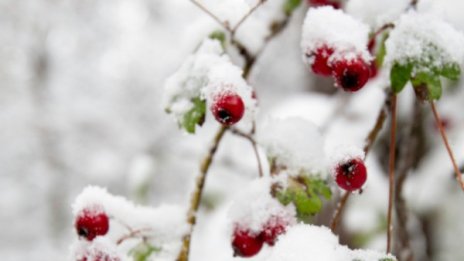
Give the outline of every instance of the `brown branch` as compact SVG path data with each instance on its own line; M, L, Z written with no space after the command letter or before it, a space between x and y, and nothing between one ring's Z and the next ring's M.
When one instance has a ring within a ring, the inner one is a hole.
M393 225L392 224L392 215L393 205L394 187L395 171L396 135L396 129L397 121L396 123L397 102L397 98L396 94L393 94L391 104L391 117L390 144L389 151L390 149L389 158L389 195L387 215L387 245L386 250L387 254L391 252L391 245Z
M132 230L127 234L123 236L117 240L116 244L119 245L125 241L126 240L131 239L137 237L145 237L141 234L144 232L153 230L150 228L143 228L145 229Z
M365 160L372 146L377 138L379 133L383 126L387 115L388 108L391 102L392 93L389 93L385 100L384 105L381 109L378 115L375 123L365 140L366 145L364 147L364 160ZM331 228L334 233L338 223L338 222L341 217L342 212L348 200L351 193L345 192L344 196L343 196L338 204L331 221Z
M189 253L191 238L194 226L196 223L196 215L200 205L200 202L207 174L219 145L225 133L228 128L225 126L221 126L215 136L212 144L207 155L203 160L200 166L200 173L197 178L194 191L192 195L190 206L187 216L187 222L190 226L189 230L183 238L183 242L181 250L176 260L179 261L187 261Z
M367 137L365 140L365 145L363 149L366 158L369 152L382 128L387 117L388 109L390 105L392 97L392 95L388 93L384 103L384 104L379 113L373 128L372 128Z
M398 241L395 248L395 255L401 260L412 261L414 257L410 242L410 237L407 226L408 220L408 211L405 200L402 194L405 182L408 175L420 155L419 151L420 149L421 137L423 118L420 103L416 100L410 121L408 133L399 140L404 140L399 150L397 179L395 185L395 211L397 219L396 228L398 235Z
M251 144L253 148L255 156L257 160L259 177L263 177L263 171L262 164L260 159L259 152L257 147L257 143L253 136L254 131L253 130L250 134L242 132L242 131L236 128L231 128L231 133L244 138L248 140Z
M431 109L432 109L435 120L438 127L445 146L449 156L455 172L456 178L463 191L464 189L464 182L462 178L462 174L457 164L452 150L448 141L448 139L446 133L442 124L441 118L436 108L434 101L430 101Z
M348 191L347 190L338 203L332 218L330 226L331 229L334 234L336 229L343 210L351 193Z
M230 32L231 30L229 23L227 21L223 21L213 13L207 8L196 0L192 0L190 1L194 4L204 12L216 21L228 31Z
M243 23L245 21L264 3L267 1L265 0L259 0L259 2L248 11L237 23L231 30L231 34L232 38L233 38L235 34L238 29Z

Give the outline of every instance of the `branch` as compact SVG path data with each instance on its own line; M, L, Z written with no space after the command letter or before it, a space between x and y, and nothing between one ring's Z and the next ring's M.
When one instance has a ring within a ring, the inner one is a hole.
M363 149L366 159L368 152L369 154L370 150L377 138L377 137L381 130L387 117L388 107L389 109L392 98L392 95L388 94L383 106L380 111L377 117L376 122L365 140L365 145Z
M231 30L229 23L227 21L223 21L208 9L203 5L196 0L189 0L204 12L208 15L215 20L228 31L230 32Z
M255 140L252 133L250 134L245 133L240 130L236 128L231 128L231 133L244 138L248 140L251 144L253 148L257 161L258 165L259 177L263 177L263 171L262 164L260 159L256 141Z
M242 24L245 21L251 16L251 14L255 12L262 4L266 2L266 0L259 0L259 2L248 11L248 13L243 16L231 30L231 34L232 38L233 38L237 30Z
M336 229L342 212L351 193L347 191L346 191L342 198L340 200L337 205L337 207L333 215L332 220L330 226L330 227L333 233Z
M462 174L457 164L452 150L449 144L448 139L446 133L442 124L441 118L436 108L434 101L430 101L431 109L432 109L435 120L438 127L445 146L449 155L452 164L455 172L456 178L463 191L464 189L464 182L462 178Z
M387 112L391 102L392 95L390 92L386 98L383 106L380 111L378 115L375 123L365 140L366 144L364 147L364 154L365 152L364 160L365 160L372 146L377 138L379 133L383 126L387 116ZM348 200L351 193L345 192L344 196L343 196L338 204L331 221L331 228L334 233L337 226L343 210Z
M404 142L400 148L399 151L398 171L395 186L395 211L397 219L397 226L396 230L398 234L398 248L394 251L396 255L401 260L409 261L413 260L413 253L410 242L410 237L407 226L408 219L406 201L402 195L404 184L409 173L409 172L413 167L419 154L421 140L421 137L423 118L421 111L420 105L416 100L409 125L408 134L404 135L403 138Z
M392 221L393 200L394 192L395 165L396 141L396 129L397 121L396 123L397 102L397 98L396 94L393 94L391 104L391 124L390 135L389 171L389 195L387 217L387 245L386 250L387 254L391 252L392 228L393 230Z
M192 195L190 206L187 216L187 223L191 226L188 232L183 238L183 242L181 250L176 260L179 261L187 261L189 253L191 238L194 226L196 223L196 215L199 208L201 198L207 174L213 160L213 158L222 139L225 133L228 128L222 125L214 137L213 143L210 148L208 153L201 163L200 168L200 173L197 178L194 191Z

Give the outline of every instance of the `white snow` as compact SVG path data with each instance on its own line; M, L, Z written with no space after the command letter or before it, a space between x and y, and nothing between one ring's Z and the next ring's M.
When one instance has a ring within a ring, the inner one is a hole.
M171 260L178 252L181 245L181 238L186 231L188 227L185 221L185 214L181 207L169 205L162 205L156 208L145 207L134 204L122 197L109 194L106 190L98 187L89 186L77 197L73 206L73 212L75 215L88 206L102 206L107 214L111 218L109 235L105 235L104 237L108 236L114 239L114 243L119 238L129 232L127 226L133 231L140 230L145 230L149 241L153 246L162 248L160 252L153 255L163 260Z
M81 261L85 260L90 261L108 260L117 261L127 261L131 260L125 254L118 250L117 245L113 242L111 242L108 238L104 237L97 237L91 242L83 240L75 242L71 247L71 255L70 260L76 261Z
M318 176L324 178L326 174L326 161L324 151L324 140L321 134L315 125L310 121L295 117L281 119L277 118L269 118L262 124L258 125L258 143L265 149L268 158L275 159L278 166L285 166L290 174L298 174L303 170L306 174Z
M272 250L272 252L266 260L269 261L288 261L303 260L326 261L349 261L359 259L357 260L370 261L377 261L382 258L388 257L396 260L394 257L386 255L382 253L369 250L352 250L345 246L339 244L338 239L327 227L321 227L312 225L298 224L298 225L291 227L285 234L281 236Z
M252 97L252 89L242 77L242 70L238 67L232 64L228 56L224 54L220 44L218 40L205 39L198 49L196 53L187 58L178 71L173 74L166 82L164 90L163 105L165 109L174 115L178 122L182 122L184 114L190 110L193 106L192 99L196 98L205 99L207 103L207 108L211 105L217 95L226 92L232 92L238 94L242 99L245 105L245 119L252 119L256 102Z
M464 35L455 29L449 24L435 16L427 14L421 14L411 11L400 17L386 42L386 48L387 54L385 57L385 62L387 66L391 66L396 62L403 64L411 60L418 61L422 63L429 64L439 69L446 64L453 63L461 64L464 60ZM426 68L418 67L416 71L426 70Z
M369 30L368 26L339 10L337 10L330 6L324 7L310 8L307 13L304 21L303 28L301 46L303 54L310 54L319 48L325 45L334 49L334 53L329 59L329 63L331 60L350 59L360 56L363 60L368 61L372 59L367 49L368 36Z
M410 3L410 0L378 0L374 1L370 0L350 0L346 3L345 8L347 13L357 18L370 25L373 29L379 28L388 23L392 22L400 16L406 10Z
M276 218L286 224L291 225L296 224L296 213L293 204L291 204L284 206L276 199L271 196L270 192L272 183L279 181L266 177L254 181L235 198L229 211L229 217L234 226L248 230L251 232L258 233L262 231L267 222L272 222L272 220Z

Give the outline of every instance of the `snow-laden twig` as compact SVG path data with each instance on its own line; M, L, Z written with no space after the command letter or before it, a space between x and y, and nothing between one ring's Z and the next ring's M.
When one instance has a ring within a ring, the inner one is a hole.
M208 171L210 167L213 160L214 156L223 137L228 128L225 126L221 126L214 138L211 146L207 154L203 160L200 166L200 173L196 179L195 188L191 199L190 208L187 215L187 222L190 226L189 232L183 237L183 241L181 250L177 259L177 261L187 261L189 253L190 247L191 236L196 222L196 215L199 208L202 194Z
M263 171L262 164L260 159L259 152L257 147L257 143L254 137L253 138L254 131L253 131L250 133L246 133L236 128L231 128L231 133L244 138L248 140L250 142L252 146L257 160L259 177L263 177Z
M235 33L243 23L244 22L259 8L262 4L266 2L266 0L259 0L247 13L238 21L234 27L230 30L232 37L234 37Z

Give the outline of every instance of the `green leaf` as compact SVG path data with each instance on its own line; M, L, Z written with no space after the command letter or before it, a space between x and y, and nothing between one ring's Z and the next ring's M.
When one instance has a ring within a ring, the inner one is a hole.
M455 81L459 79L461 71L459 64L455 63L449 63L451 64L446 64L438 73L442 76Z
M224 32L220 30L215 30L217 31L213 31L209 36L210 39L218 40L221 44L224 50L225 48L226 40L226 36Z
M392 68L390 74L390 76L391 86L394 92L397 93L401 92L402 90L410 79L413 67L414 66L410 63L404 64L395 63Z
M184 114L183 119L181 123L181 126L189 133L195 133L196 124L197 125L201 126L203 124L206 111L206 104L205 100L201 100L200 98L195 98L191 101L194 105L188 112Z
M284 12L288 15L289 15L301 4L301 0L287 0L284 5Z
M376 64L379 69L382 65L386 54L386 47L385 43L388 38L388 33L386 33L383 37L381 43L381 44L377 52L375 59Z
M383 258L379 259L379 261L396 261L396 259L392 258Z
M131 249L129 253L134 259L132 260L137 261L147 261L151 254L161 251L160 250L162 249L153 246L145 242L141 242L141 243L137 245L132 249Z
M297 212L298 216L303 219L309 216L311 216L319 212L322 207L322 201L317 197L308 197L308 195L302 190L296 190L294 196L294 202Z
M431 71L427 72L423 72L417 73L412 81L413 81L413 86L415 86L415 88L420 88L421 86L425 86L427 90L427 100L437 100L441 97L442 91L442 87L439 75L438 75Z

